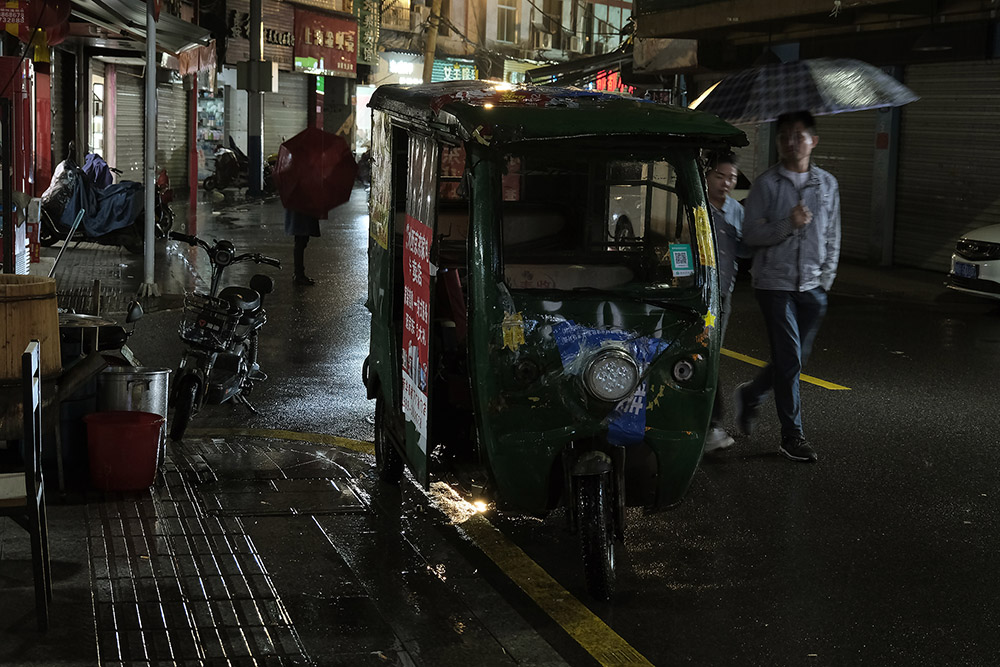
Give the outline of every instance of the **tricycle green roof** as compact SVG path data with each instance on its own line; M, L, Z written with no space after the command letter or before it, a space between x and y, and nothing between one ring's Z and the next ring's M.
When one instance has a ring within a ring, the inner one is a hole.
M748 142L744 132L713 115L624 95L566 87L518 85L476 80L443 82L420 85L383 85L372 96L369 107L412 118L422 124L440 122L442 130L449 122L448 113L457 121L464 139L475 137L482 142L492 144L534 140L593 136L670 137L691 139L700 144L727 144L731 146L746 146Z

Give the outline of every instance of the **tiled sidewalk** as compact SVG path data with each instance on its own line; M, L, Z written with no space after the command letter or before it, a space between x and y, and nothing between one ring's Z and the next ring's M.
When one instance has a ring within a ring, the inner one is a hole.
M292 665L309 663L288 616L250 538L237 517L213 517L200 510L184 470L169 454L163 470L163 481L146 494L119 497L113 501L88 505L89 548L92 571L98 648L103 665L149 665L167 662L177 665Z

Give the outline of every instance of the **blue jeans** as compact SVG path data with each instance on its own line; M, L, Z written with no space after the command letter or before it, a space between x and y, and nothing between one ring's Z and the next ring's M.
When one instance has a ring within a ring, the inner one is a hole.
M755 293L767 326L771 355L771 361L744 390L744 398L748 406L755 406L761 403L768 392L773 390L783 438L803 435L799 379L799 375L809 356L816 335L827 308L827 294L821 287L803 292L764 290L757 289Z

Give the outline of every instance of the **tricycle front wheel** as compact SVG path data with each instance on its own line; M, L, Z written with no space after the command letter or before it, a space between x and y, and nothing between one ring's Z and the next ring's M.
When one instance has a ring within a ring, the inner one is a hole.
M388 483L398 485L401 479L403 470L403 461L388 435L388 427L386 414L385 399L381 396L376 397L375 416L374 443L376 462L376 472L379 479Z
M609 473L578 476L575 481L575 498L584 571L587 588L591 595L598 600L609 600L613 594L615 586L615 572L614 515L612 507L611 478Z

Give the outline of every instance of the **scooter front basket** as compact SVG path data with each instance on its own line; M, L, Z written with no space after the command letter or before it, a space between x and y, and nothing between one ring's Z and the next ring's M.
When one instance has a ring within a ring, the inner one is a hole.
M232 341L239 318L239 311L234 311L226 300L199 293L191 293L185 296L184 307L184 316L180 325L180 337L190 344L217 351L224 351Z

